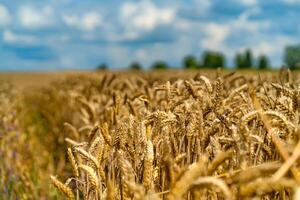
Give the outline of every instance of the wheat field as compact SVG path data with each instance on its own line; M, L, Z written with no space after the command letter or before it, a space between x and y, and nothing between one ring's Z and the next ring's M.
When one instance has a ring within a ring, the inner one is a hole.
M187 72L109 72L75 75L55 81L38 88L28 88L21 90L5 81L0 83L0 199L94 199L121 200L132 199L141 200L164 199L168 200L219 199L300 199L300 171L298 159L300 155L300 131L299 127L300 93L299 75L283 68L278 72L257 73L216 71L204 72L191 71Z

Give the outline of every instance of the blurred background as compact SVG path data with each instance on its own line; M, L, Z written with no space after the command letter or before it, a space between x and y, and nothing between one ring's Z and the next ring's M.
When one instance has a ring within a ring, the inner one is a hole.
M101 1L97 0L0 0L0 71L35 71L64 70L119 69L181 68L199 68L203 67L212 68L221 67L236 68L280 68L283 64L295 69L300 59L299 37L300 33L300 0L188 0L184 1L176 0L165 0L161 1L139 0L134 1L120 0Z

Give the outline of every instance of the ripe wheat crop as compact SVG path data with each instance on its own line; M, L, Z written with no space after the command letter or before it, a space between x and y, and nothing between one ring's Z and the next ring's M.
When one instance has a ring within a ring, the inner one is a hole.
M63 197L70 199L121 199L164 199L168 200L187 199L249 199L253 198L270 199L299 199L300 170L298 162L300 154L299 118L300 88L297 75L282 69L279 75L269 74L246 76L242 73L211 73L207 75L193 73L169 75L157 73L139 74L108 73L91 77L74 77L54 83L40 91L34 91L30 94L23 94L15 100L19 104L16 109L19 116L13 122L17 131L28 137L18 139L19 145L11 145L11 138L17 137L6 129L2 138L1 154L7 158L0 162L1 176L0 185L3 192L9 181L9 176L17 177L9 194L26 199ZM13 172L8 171L8 165L12 163L11 150L20 155L14 159L15 166ZM39 161L34 165L24 159L25 154L32 162L37 156ZM43 122L35 121L37 110ZM15 184L20 178L22 187ZM24 145L29 140L31 147ZM35 108L29 108L29 101Z

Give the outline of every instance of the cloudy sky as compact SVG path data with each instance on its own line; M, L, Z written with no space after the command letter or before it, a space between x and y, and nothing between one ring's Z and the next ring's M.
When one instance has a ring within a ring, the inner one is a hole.
M281 66L284 47L289 44L300 44L300 0L160 0L137 0L133 1L123 0L0 0L0 70L48 70L71 69L91 69L101 63L107 63L110 67L123 68L133 61L138 61L148 68L156 60L164 60L175 67L180 65L182 57L188 54L194 54L198 58L205 49L222 51L227 55L228 64L232 66L232 58L236 52L249 48L253 49L255 55L264 54L269 56L273 65Z

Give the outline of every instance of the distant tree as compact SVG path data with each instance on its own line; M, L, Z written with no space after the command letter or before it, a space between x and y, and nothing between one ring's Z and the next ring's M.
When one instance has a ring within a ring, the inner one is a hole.
M248 68L252 68L253 66L253 58L252 51L249 49L247 49L245 53L245 66Z
M108 68L107 64L103 63L97 66L97 70L107 70Z
M245 68L245 65L243 55L239 53L237 53L235 57L235 60L234 60L236 68L240 69Z
M187 69L196 69L198 66L197 60L194 56L190 55L189 55L185 57L184 56L182 63L183 61L183 67Z
M236 54L234 62L235 62L235 67L239 69L248 69L253 67L253 58L252 51L249 49L246 50L246 51L242 53L238 53Z
M221 67L221 68L225 67L225 57L222 53L218 52L210 51L205 51L202 56L202 58L203 64L202 62L203 67L212 68L217 68Z
M290 69L294 70L295 69L299 66L300 62L300 45L297 45L293 46L288 46L285 48L284 61Z
M269 59L266 57L268 56L262 55L258 57L258 69L263 70L268 69L270 66Z
M154 62L151 68L155 70L164 70L169 68L168 64L166 62L162 61L157 61L155 62Z
M140 63L136 62L132 62L129 67L130 70L138 70L136 71L141 70L142 70L142 65Z

